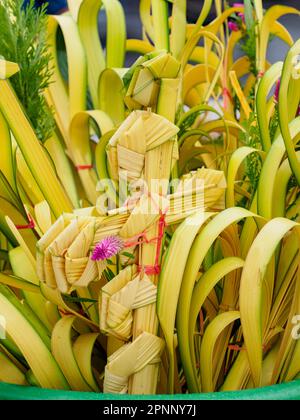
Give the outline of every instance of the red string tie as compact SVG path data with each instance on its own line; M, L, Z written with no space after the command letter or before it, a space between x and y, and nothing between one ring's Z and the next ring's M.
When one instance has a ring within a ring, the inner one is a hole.
M156 253L155 262L154 266L140 265L138 267L138 272L143 272L148 275L159 275L161 271L161 266L159 263L162 245L162 242L166 225L166 214L161 214L159 221L158 234L157 238L155 238L151 239L148 243L157 242L157 246Z
M76 167L77 171L86 170L93 169L93 165L91 164L88 164L84 165L77 165Z
M259 71L258 75L257 76L258 78L262 78L264 76L265 72L263 71Z
M236 351L240 351L244 350L242 347L236 344L230 344L229 346L228 344L228 349L231 350Z
M149 275L157 275L161 273L160 258L163 238L166 225L166 215L168 208L163 211L163 214L159 208L160 216L158 223L158 233L157 237L152 238L148 239L146 231L142 232L142 233L130 238L129 240L125 241L115 236L105 238L100 242L96 246L93 253L92 258L93 261L103 260L108 258L108 256L115 255L124 248L129 248L141 245L145 243L148 244L152 243L157 244L157 246L154 266L146 266L142 264L138 267L138 271L145 273ZM119 248L119 244L115 244L117 238L121 245ZM152 198L151 194L148 195Z
M26 225L17 225L15 226L18 230L33 229L35 228L35 223L31 216L28 214L29 223Z
M246 349L236 344L232 344L228 345L228 347L229 350L238 351L242 351ZM263 345L262 348L264 352L268 351L271 347L270 345Z
M229 92L228 88L224 87L223 90L223 96L227 96L231 101L232 99L232 97L230 91Z

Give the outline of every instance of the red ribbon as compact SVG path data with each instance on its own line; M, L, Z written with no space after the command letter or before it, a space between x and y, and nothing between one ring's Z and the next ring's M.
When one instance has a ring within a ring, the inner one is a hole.
M232 344L228 345L228 347L229 350L238 351L243 351L246 349L236 344ZM271 347L270 345L263 345L262 348L264 352L268 351Z
M85 165L77 165L76 167L77 171L86 170L93 169L93 165L92 164L89 164Z
M225 87L223 89L223 95L226 96L231 100L232 100L232 97L229 90Z
M260 71L257 76L258 78L262 78L264 76L265 72L264 71Z
M15 226L18 230L33 229L35 228L35 223L31 216L28 214L29 223L26 225L17 225Z
M243 348L238 345L234 344L230 344L232 345L228 345L228 349L231 350L236 351L240 351L244 350Z

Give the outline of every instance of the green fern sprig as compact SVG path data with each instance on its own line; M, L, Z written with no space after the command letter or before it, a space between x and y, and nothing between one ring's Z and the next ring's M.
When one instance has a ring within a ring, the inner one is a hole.
M261 150L260 132L259 131L258 125L256 122L256 116L254 112L252 112L248 120L245 120L242 124L245 130L245 132L240 133L240 138L241 142L247 146L252 147L256 149ZM260 156L257 154L252 154L246 158L246 168L245 172L246 176L249 180L251 187L252 195L256 191L259 180L262 167L262 162Z
M25 9L23 6L23 0L2 0L0 3L0 55L9 61L18 63L21 71L10 79L11 83L27 114L38 137L42 141L47 140L51 135L55 126L52 110L48 106L44 97L43 92L49 85L52 74L52 70L49 64L51 61L51 56L48 51L47 44L47 34L46 30L47 26L46 5L36 9L32 0Z

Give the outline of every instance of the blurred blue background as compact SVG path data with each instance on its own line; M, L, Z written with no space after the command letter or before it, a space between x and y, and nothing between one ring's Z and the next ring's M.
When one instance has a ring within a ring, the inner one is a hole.
M124 8L126 14L127 34L127 38L141 38L142 30L139 15L139 0L120 0ZM275 37L271 42L268 54L268 58L271 63L283 59L287 51L287 46L281 41ZM281 18L280 22L286 26L293 37L295 41L300 38L300 16L292 15L288 15ZM197 18L201 10L203 4L203 0L187 0L188 10L188 22L194 22ZM67 0L49 0L48 11L50 13L59 13L65 10L67 4ZM300 0L287 0L283 1L271 0L264 0L263 4L266 9L275 4L290 6L300 9ZM105 42L106 26L106 20L104 10L99 15L99 31L102 42ZM215 18L215 11L213 7L206 21L208 22ZM44 0L36 0L36 4L39 5L46 2ZM230 0L229 3L231 5L236 2L234 0ZM25 0L24 4L28 3L29 0ZM242 0L236 0L237 3L238 1L242 2Z
M141 38L141 26L139 16L139 0L120 0L126 12L127 30L128 38ZM275 38L271 41L268 54L268 58L271 63L282 60L286 53L288 48L287 48L286 44L277 38ZM292 15L287 15L280 19L280 22L286 26L293 37L295 41L300 38L300 16ZM188 8L188 18L189 22L194 22L199 15L203 4L203 0L187 0ZM262 2L266 9L275 4L277 4L294 7L300 10L300 0L287 0L283 1L271 0L266 0ZM99 19L99 25L101 36L103 38L105 31L105 18L101 12ZM215 17L215 10L213 8L207 20L210 21ZM234 1L229 1L230 6L231 5L236 2L244 2L241 0Z

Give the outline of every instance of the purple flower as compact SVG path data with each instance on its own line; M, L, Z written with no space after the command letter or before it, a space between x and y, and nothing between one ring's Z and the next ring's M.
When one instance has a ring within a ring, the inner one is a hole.
M231 31L236 32L239 30L239 27L237 23L230 21L228 23L228 27Z
M122 239L117 236L110 236L105 238L96 245L91 258L94 261L102 261L112 257L119 253L123 248L124 246Z
M279 94L280 86L280 82L281 82L279 78L276 83L275 89L274 96L275 101L278 102Z

